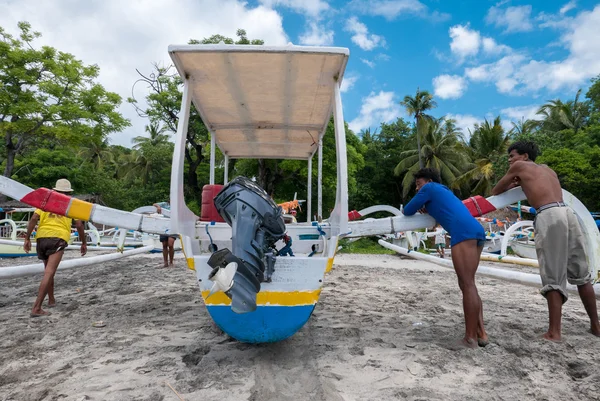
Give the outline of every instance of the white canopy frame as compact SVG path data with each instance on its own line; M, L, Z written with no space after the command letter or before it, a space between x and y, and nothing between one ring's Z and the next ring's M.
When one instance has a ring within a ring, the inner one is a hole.
M349 54L348 49L328 47L227 45L214 45L169 46L169 52L178 71L184 80L184 90L176 141L176 152L173 162L171 186L172 224L171 230L194 238L193 225L189 223L191 211L186 207L183 198L183 157L191 104L193 102L211 135L210 168L210 185L215 183L215 152L217 145L225 157L224 182L229 180L228 160L238 158L273 159L293 159L306 160L309 164L307 203L308 223L312 217L312 156L319 151L318 180L318 215L322 218L322 139L332 114L334 118L337 156L337 179L336 204L330 219L333 236L348 233L348 205L346 143L340 90L340 86Z

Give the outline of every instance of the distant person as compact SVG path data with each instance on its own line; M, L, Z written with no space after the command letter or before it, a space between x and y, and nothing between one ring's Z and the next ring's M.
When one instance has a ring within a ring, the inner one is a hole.
M285 246L278 251L278 255L281 256L295 256L293 253L291 246L292 246L292 238L286 234L285 233L282 239L285 244Z
M485 240L485 233L483 228L471 214L466 207L447 187L442 184L437 170L430 168L425 168L416 172L415 179L417 193L413 198L404 208L404 215L409 216L413 215L419 211L430 214L451 236L451 255L453 264L463 296L463 306L465 318L465 334L461 344L467 347L474 348L488 345L488 337L484 327L482 303L475 284L475 274L478 268L481 254Z
M174 267L174 253L175 251L174 246L175 242L180 236L176 234L169 234L165 233L160 235L160 241L163 247L162 249L163 259L163 267ZM170 210L170 202L163 202L152 204L157 209L157 213L162 214L163 210Z
M520 185L530 204L536 211L536 217L534 222L535 234L535 242L543 288L540 293L547 299L549 314L549 330L542 336L549 341L561 341L561 331L562 304L566 302L568 298L566 287L567 282L577 286L579 294L590 320L592 334L600 337L600 326L597 311L596 299L585 251L585 240L578 219L574 211L564 203L561 186L556 173L546 165L535 164L535 160L538 154L538 146L532 142L515 142L508 148L510 168L506 174L491 191L494 196Z
M40 285L37 298L29 316L34 317L48 316L52 313L42 310L42 303L48 294L48 307L57 306L54 294L54 277L62 258L71 236L71 227L73 222L71 218L36 209L28 224L24 246L24 250L28 253L31 249L31 235L37 223L36 242L37 257L44 262L44 276ZM74 220L81 243L81 255L84 256L87 252L86 236L84 230L84 222L80 220ZM72 193L71 183L65 179L58 179L54 191L65 194Z
M441 259L445 257L446 238L445 234L446 234L445 230L440 226L439 225L436 227L435 244L436 250Z

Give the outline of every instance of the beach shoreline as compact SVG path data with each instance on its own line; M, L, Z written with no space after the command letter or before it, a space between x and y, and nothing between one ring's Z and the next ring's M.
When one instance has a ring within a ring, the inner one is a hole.
M49 318L28 318L40 279L40 275L3 280L0 284L0 400L177 400L174 389L186 400L213 399L226 400L364 400L399 399L455 400L484 399L493 400L600 399L600 340L588 333L588 319L577 296L571 296L563 311L563 343L557 344L539 339L547 324L547 304L537 288L483 277L477 279L491 345L476 350L456 349L455 342L463 333L462 303L455 275L451 269L394 255L337 255L333 271L326 275L320 301L308 323L297 334L280 343L255 345L239 343L220 331L207 314L193 272L186 269L182 254L177 253L175 269L161 269L162 254L138 255L99 265L58 272L56 279L57 306ZM35 257L0 261L0 266L33 263ZM91 326L101 320L105 327ZM68 257L78 256L72 250Z

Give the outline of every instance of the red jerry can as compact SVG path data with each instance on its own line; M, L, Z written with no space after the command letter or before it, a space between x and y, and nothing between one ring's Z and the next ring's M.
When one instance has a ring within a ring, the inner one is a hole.
M214 199L217 195L222 189L224 185L217 184L212 185L204 185L203 188L202 193L201 216L200 221L206 221L225 222L219 214L214 204Z

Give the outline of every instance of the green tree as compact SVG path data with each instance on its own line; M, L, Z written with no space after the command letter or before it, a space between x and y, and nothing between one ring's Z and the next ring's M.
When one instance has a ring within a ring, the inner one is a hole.
M161 127L158 123L151 123L150 125L146 125L145 130L149 135L149 137L143 136L137 136L131 140L134 145L133 148L138 149L144 145L157 146L167 143L169 139L168 135L163 133L167 131L165 127Z
M587 103L578 101L582 90L580 89L577 93L574 100L570 101L564 102L559 99L552 100L541 106L537 114L544 118L539 122L541 129L552 132L556 132L568 129L572 129L575 136L585 124L588 114Z
M130 124L117 110L121 102L120 96L107 91L95 81L99 73L99 67L95 65L87 66L70 54L62 52L47 46L36 48L34 42L42 34L32 31L30 24L26 22L19 22L18 26L20 30L19 38L15 38L0 27L0 134L4 139L4 176L12 176L16 158L28 147L41 138L49 138L66 143L80 144L86 141L102 141L110 133L120 131Z
M164 126L167 131L177 132L178 116L181 107L183 82L178 73L174 71L173 66L163 67L154 63L152 72L146 76L138 71L140 78L134 85L140 83L146 85L149 92L146 96L146 108L141 108L133 96L126 100L133 105L140 116L148 118L151 123ZM185 149L185 155L187 174L187 181L186 190L192 199L200 199L201 193L200 184L198 178L198 171L200 164L204 162L206 155L205 149L210 143L209 132L196 110L192 105L190 112L188 131L186 135L187 145ZM217 44L221 42L240 45L251 44L259 45L264 43L260 40L248 40L245 30L239 29L237 33L238 41L217 34L201 40L191 39L188 44Z
M417 135L417 152L420 168L423 168L423 162L421 158L421 138L424 134L424 132L427 128L426 124L433 118L425 113L431 109L437 107L437 103L433 100L433 96L427 91L420 91L418 87L414 98L407 94L400 103L400 104L406 108L407 113L415 118Z
M475 124L474 130L466 148L470 158L474 162L467 164L467 171L456 179L452 186L456 189L466 186L472 188L471 194L489 196L497 178L496 164L501 163L506 159L506 153L510 140L510 135L506 134L502 126L500 117L498 115L491 124L487 119L482 124ZM503 163L501 167L507 167Z
M440 173L442 181L447 185L451 185L461 173L461 166L464 166L468 161L459 140L461 136L460 132L456 128L452 120L447 120L443 117L439 119L432 118L424 126L424 132L421 153L419 154L413 149L404 151L400 155L401 160L394 169L394 174L399 175L406 173L402 182L403 192L404 199L413 187L414 173L421 168L420 162L423 162L425 166L437 169Z

